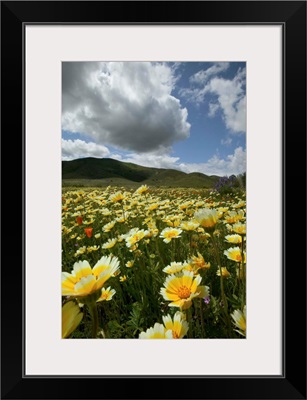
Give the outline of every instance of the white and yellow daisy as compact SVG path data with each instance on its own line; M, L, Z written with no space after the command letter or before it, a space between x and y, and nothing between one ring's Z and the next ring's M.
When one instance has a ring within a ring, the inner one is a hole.
M178 311L174 314L173 320L170 315L164 316L162 317L163 321L166 331L171 331L174 339L180 339L184 337L186 335L189 328L188 322L186 321L185 316L182 312Z
M141 230L137 228L133 228L135 229L130 230L125 239L126 243L126 245L128 248L132 247L142 239L149 234L149 231L143 229Z
M226 250L224 251L224 255L226 255L228 259L229 259L236 262L240 262L242 261L242 257L241 250L239 247L233 247Z
M111 230L114 226L116 222L117 221L112 221L108 223L103 226L102 229L105 232L110 232Z
M232 234L234 235L229 235L225 236L225 241L229 243L236 244L242 243L242 238L241 236L237 234Z
M174 274L181 271L184 267L183 263L181 262L171 262L170 265L166 266L162 271L168 274Z
M134 264L134 260L130 260L132 261L127 261L125 265L127 268L132 268Z
M114 247L117 242L117 239L115 238L110 238L108 241L101 246L104 249L109 249L113 247Z
M218 213L216 209L203 208L195 212L194 217L197 222L204 228L208 230L213 230L218 221Z
M135 191L134 195L135 194L139 195L144 193L148 191L149 189L149 188L146 184L141 186Z
M72 332L77 328L81 321L83 317L83 313L81 311L79 306L73 301L69 301L63 305L62 310L62 338L66 338L71 335Z
M243 313L241 310L237 309L231 314L234 324L238 329L236 329L234 330L243 336L246 336L246 306L244 306L243 311Z
M164 283L164 288L161 288L160 292L164 299L172 302L168 304L171 307L178 307L182 310L188 309L192 304L192 300L197 297L205 297L209 295L209 287L205 286L199 286L202 279L200 275L194 276L193 272L185 270L184 271L176 274L170 275L167 277Z
M119 261L117 257L111 256L107 257L103 256L95 265L92 269L90 265L86 260L75 263L71 273L62 272L62 296L84 297L99 291L99 293L107 280L114 275L119 268Z
M182 230L178 228L175 228L170 227L163 229L159 236L159 237L164 239L162 240L166 243L170 243L171 240L179 237L182 232Z
M139 339L173 339L173 335L171 330L166 331L164 325L159 323L155 323L153 327L149 328L144 332L139 333Z
M204 257L198 252L197 251L197 256L192 256L190 260L190 264L191 264L194 270L205 269L209 269L211 266L210 262L205 262Z
M216 272L217 276L221 276L222 274L222 277L226 278L230 276L231 275L229 271L228 271L226 267L221 267L221 272L219 267L218 266L217 273Z
M120 191L119 191L115 193L111 195L110 194L109 200L114 203L123 201L125 199L125 195Z
M87 246L83 246L81 247L76 251L74 255L75 257L81 255L85 253L87 248L85 247Z
M116 292L113 288L112 290L110 285L108 288L102 288L101 295L98 299L97 302L104 301L110 301L113 297Z
M234 232L238 234L245 235L246 233L246 224L245 224L238 222L239 223L235 223L232 228Z
M187 231L191 231L195 230L199 227L199 223L198 222L190 221L183 221L182 223L181 221L180 228L183 230Z

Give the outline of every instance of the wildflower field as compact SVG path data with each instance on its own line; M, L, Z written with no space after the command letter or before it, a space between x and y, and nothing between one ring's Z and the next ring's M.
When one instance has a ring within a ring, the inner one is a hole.
M205 189L179 189L151 188L143 185L134 190L121 187L89 188L82 190L63 190L62 197L62 338L135 339L246 338L246 209L245 192L241 190L226 194Z

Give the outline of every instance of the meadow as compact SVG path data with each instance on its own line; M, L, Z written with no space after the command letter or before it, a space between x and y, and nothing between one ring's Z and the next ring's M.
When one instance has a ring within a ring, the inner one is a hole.
M211 189L191 188L159 188L142 185L135 188L116 186L89 188L79 188L63 187L62 196L62 338L137 339L200 339L223 338L242 339L246 338L246 202L245 191L239 190L226 194Z

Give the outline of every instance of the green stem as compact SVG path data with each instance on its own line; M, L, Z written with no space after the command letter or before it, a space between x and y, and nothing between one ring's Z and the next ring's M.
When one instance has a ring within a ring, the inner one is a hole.
M124 204L122 202L122 209L124 221L126 221L124 208Z
M97 338L98 328L98 312L96 303L91 303L89 304L88 305L89 309L92 320L92 338Z
M224 285L222 273L222 269L221 262L217 245L216 240L213 234L211 236L214 249L216 258L218 264L220 275L220 280L221 296L224 303L224 305L224 307L227 306L227 300L224 292ZM224 300L224 299L226 300L225 303Z
M200 305L200 315L201 319L202 335L204 339L206 336L205 329L205 325L203 313L203 299L199 299Z
M191 306L190 308L186 310L186 318L189 325L189 328L187 334L188 338L192 338L193 336L192 321L192 317Z
M223 304L223 308L227 324L229 335L231 335L231 323L230 318L228 312L228 303L227 298L225 294L224 287L224 283L222 273L222 269L220 257L215 237L214 236L212 232L211 237L216 257L217 262L219 267L220 277L220 283L221 295Z
M175 239L172 239L171 242L172 260L175 261L175 256L176 252L175 251Z

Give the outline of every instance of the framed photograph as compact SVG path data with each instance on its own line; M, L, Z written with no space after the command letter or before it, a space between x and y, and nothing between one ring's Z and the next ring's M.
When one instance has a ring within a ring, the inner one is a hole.
M300 229L306 219L306 1L256 2L252 1L92 2L26 2L1 1L2 92L2 242L2 358L1 395L3 399L141 399L306 399L306 234ZM21 225L22 243L16 244L16 233ZM16 247L21 248L21 257L16 261Z

